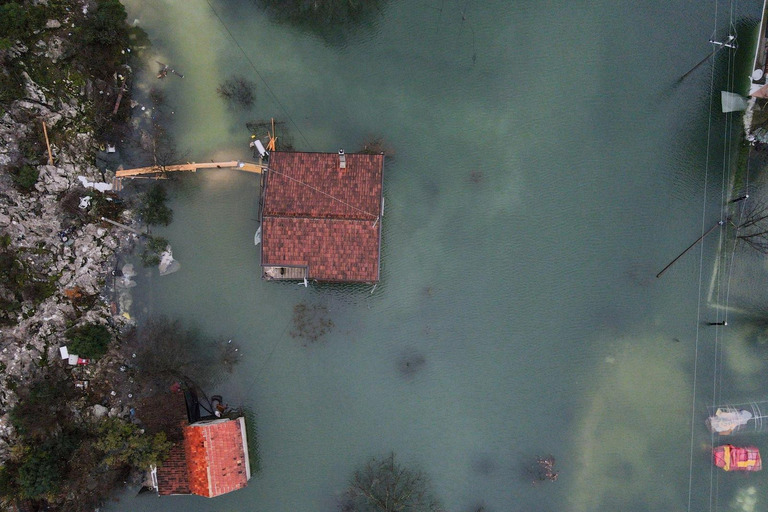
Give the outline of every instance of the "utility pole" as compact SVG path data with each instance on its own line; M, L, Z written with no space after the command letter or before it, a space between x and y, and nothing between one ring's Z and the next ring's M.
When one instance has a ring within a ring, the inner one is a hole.
M659 278L676 262L690 250L707 236L711 232L716 228L723 225L724 221L720 220L707 231L703 234L687 248L675 258L655 276Z
M736 36L734 35L729 35L725 41L721 42L710 39L709 42L714 45L719 47L713 50L712 54L707 56L698 63L687 72L683 75L682 75L678 81L682 81L683 80L694 71L710 58L710 56L714 57L718 52L724 48L736 48L736 42L735 44Z

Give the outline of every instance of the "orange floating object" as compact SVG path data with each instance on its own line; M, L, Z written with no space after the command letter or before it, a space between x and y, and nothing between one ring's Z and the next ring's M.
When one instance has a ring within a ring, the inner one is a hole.
M753 446L741 447L728 444L713 448L713 461L716 466L721 468L725 471L758 471L762 469L761 458L758 448Z

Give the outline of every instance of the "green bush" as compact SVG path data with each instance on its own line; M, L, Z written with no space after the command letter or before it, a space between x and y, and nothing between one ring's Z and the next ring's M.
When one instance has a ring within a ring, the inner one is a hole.
M0 284L14 291L22 286L26 279L26 275L24 266L22 262L18 257L17 252L10 248L6 248L0 251Z
M29 387L19 391L19 402L10 410L9 417L10 421L17 433L25 439L36 440L48 438L55 432L60 430L62 425L68 422L70 414L66 401L74 395L74 389L69 382L55 375L47 375L48 378L33 382Z
M167 199L167 193L165 188L162 184L158 183L152 186L143 196L143 203L138 211L145 223L149 225L167 225L171 223L173 216L173 211L165 204Z
M98 0L95 11L87 17L82 26L76 29L80 39L78 43L79 49L75 59L94 76L108 79L120 64L124 57L122 53L129 45L129 37L128 26L125 21L126 17L126 10L118 0Z
M108 329L103 324L88 324L71 330L66 334L69 341L69 352L79 355L80 357L97 359L105 354L111 340L111 335Z
M125 21L127 15L124 7L119 0L98 0L96 10L94 14L88 18L84 26L83 37L86 43L90 45L105 46L120 46L124 44L128 37L128 28Z
M55 293L56 289L55 281L47 279L29 279L24 285L22 289L22 299L38 304L51 296Z
M34 187L39 177L39 171L36 167L29 165L23 165L16 173L12 174L12 178L17 187L25 191L31 191Z
M147 237L145 248L141 255L142 264L146 267L149 267L159 265L161 260L160 255L166 248L168 245L168 239L161 237L151 237Z
M109 466L127 465L139 469L146 469L153 465L159 466L167 454L171 446L163 432L153 435L146 434L137 425L126 422L118 418L106 418L99 426L97 439L93 446L104 455L103 461Z
M25 456L18 470L17 482L20 492L20 497L30 499L42 499L50 497L59 492L65 476L69 457L77 446L75 440L69 435L63 433L47 439L39 444L33 444L29 446L30 450Z
M13 325L17 323L19 313L21 309L21 303L16 300L0 298L0 325Z
M31 33L45 25L46 17L43 6L24 6L22 2L10 1L12 2L4 2L0 7L0 39L8 40L11 44L18 39L24 39Z

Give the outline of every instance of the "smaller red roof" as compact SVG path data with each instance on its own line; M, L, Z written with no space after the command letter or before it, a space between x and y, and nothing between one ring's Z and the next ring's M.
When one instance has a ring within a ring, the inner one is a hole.
M186 495L191 494L189 483L187 464L183 443L175 443L171 447L166 458L157 469L157 487L158 495Z
M189 425L184 428L184 447L187 463L190 491L195 494L207 497L213 497L245 487L250 475L244 419L242 417L235 420L223 419L204 421Z

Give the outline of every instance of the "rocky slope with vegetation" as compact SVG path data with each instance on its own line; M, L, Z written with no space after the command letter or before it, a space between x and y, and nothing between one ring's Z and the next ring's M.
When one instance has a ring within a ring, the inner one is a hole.
M130 285L130 275L115 280L117 254L132 249L137 237L102 219L133 225L135 215L116 193L93 189L93 183L111 182L112 174L100 162L101 149L118 141L130 124L131 55L144 43L143 33L126 25L126 12L118 0L0 0L0 251L0 480L0 499L5 508L36 510L92 510L117 483L121 484L132 471L159 462L168 445L161 433L148 434L140 425L123 397L132 379L120 350L120 340L132 322L116 304L115 284ZM92 361L87 365L69 365L60 355L60 345Z

